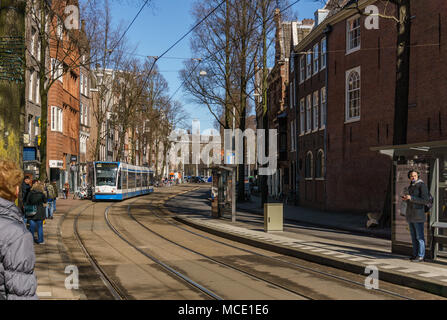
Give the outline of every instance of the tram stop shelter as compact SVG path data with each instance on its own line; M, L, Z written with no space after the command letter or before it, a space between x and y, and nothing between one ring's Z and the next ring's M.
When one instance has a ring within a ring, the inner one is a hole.
M211 167L212 175L212 187L211 191L212 205L211 216L216 218L223 217L227 215L231 215L232 222L236 222L236 177L237 169L236 165L222 165L222 166Z
M410 234L405 217L400 214L401 197L403 189L409 185L408 170L415 170L420 173L419 178L425 182L434 200L432 209L427 214L427 219L425 225L426 249L427 257L431 257L435 260L440 257L447 258L447 141L434 141L430 142L402 145L378 147L371 148L372 151L377 151L392 158L393 170L391 185L391 198L392 204L391 208L392 234L392 252L403 254L410 254L412 245Z

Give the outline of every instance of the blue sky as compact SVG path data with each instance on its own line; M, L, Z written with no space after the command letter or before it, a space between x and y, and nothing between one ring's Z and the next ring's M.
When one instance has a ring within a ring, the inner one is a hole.
M186 33L194 25L190 12L193 0L152 0L152 5L144 9L127 34L130 43L137 46L137 54L144 56L159 56ZM169 84L170 95L171 97L181 84L178 73L183 67L182 60L176 58L199 58L190 56L189 38L186 38L166 54L165 58L157 62L159 69ZM186 95L181 88L173 99L180 101L190 117L189 123L194 119L199 119L201 123L201 131L213 127L214 119L205 106L190 104ZM127 27L139 10L142 2L138 1L111 1L113 19L115 24L121 23ZM306 18L313 18L313 14L322 4L313 0L302 0L296 4L292 8L300 20Z

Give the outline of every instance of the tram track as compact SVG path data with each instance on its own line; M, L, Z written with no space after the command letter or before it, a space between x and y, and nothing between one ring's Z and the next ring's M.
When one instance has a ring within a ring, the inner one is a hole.
M290 293L298 296L307 300L315 300L312 298L304 294L295 291L288 288L284 286L265 279L258 276L254 274L241 269L224 262L220 261L209 256L187 247L175 241L170 240L159 233L149 228L144 224L137 220L130 212L130 203L127 208L127 212L128 216L142 227L148 231L162 239L171 243L183 249L200 256L208 260L230 269L234 270L245 275L286 291Z
M154 256L147 253L134 244L123 236L113 225L110 221L108 214L109 208L106 208L104 215L105 219L110 229L120 238L124 241L130 246L139 252L143 255L162 267L168 272L174 275L180 279L184 281L196 289L197 289L204 293L213 299L218 300L224 300L220 296L191 279L184 274L176 270L165 263L158 259Z
M113 276L110 276L107 272L101 265L100 257L96 257L89 249L81 235L79 228L79 221L84 210L82 210L75 215L73 223L73 233L80 248L86 258L115 300L129 300L135 298L126 293L127 290L115 281ZM104 210L104 220L111 232L126 243L128 247L137 251L146 258L147 258L166 271L164 272L172 275L178 280L186 284L189 288L189 290L198 291L202 294L204 294L209 298L216 300L223 300L220 296L189 278L185 275L164 263L160 260L150 255L139 248L123 236L111 223L109 217L109 211L118 205L115 203L107 206ZM93 203L87 207L91 209L96 205ZM94 232L94 228L92 224L91 232ZM139 199L134 199L131 204Z
M352 284L364 289L364 283L353 280L336 275L326 272L313 269L299 264L281 259L274 257L269 256L250 250L238 247L203 235L180 226L170 221L165 218L158 215L159 214L154 214L156 217L177 228L202 238L234 249L260 257L267 259L293 267L322 276L340 281L346 283ZM378 292L379 292L395 297L406 300L414 300L413 298L407 297L397 293L382 289L373 289Z
M79 246L90 263L93 268L97 273L110 293L111 293L115 300L128 300L129 298L119 286L115 282L111 277L109 277L93 255L89 251L86 246L79 233L78 226L78 222L79 218L83 211L81 210L75 217L73 227L73 231ZM95 206L95 203L93 203L89 208ZM110 208L110 205L106 210Z
M293 262L270 256L218 240L188 229L172 221L170 211L164 207L165 202L180 194L187 193L187 191L165 197L158 197L149 203L138 204L142 201L147 201L148 197L133 199L127 203L122 203L123 207L119 208L117 203L108 205L104 210L103 217L109 231L123 241L131 248L163 269L168 274L209 298L217 300L223 300L222 296L218 294L219 290L207 288L208 284L204 284L201 277L187 276L183 268L178 265L165 263L160 255L148 251L149 246L143 247L138 245L143 238L134 238L135 236L142 237L139 233L134 234L133 230L138 230L130 224L132 222L162 240L181 249L220 266L237 272L241 274L274 287L306 300L322 299L317 296L292 289L288 285L280 284L249 271L240 268L233 262L228 263L210 256L193 249L169 238L147 226L147 220L143 224L133 213L133 208L141 205L150 210L155 219L197 237L211 241L214 245L218 244L262 259L266 259L279 265L280 268L288 268L310 273L322 279L337 281L341 284L355 286L372 294L372 291L397 299L414 300L410 297L384 289L366 290L363 283L334 274L315 269ZM127 290L115 281L102 267L98 258L90 251L80 235L78 225L82 210L75 216L73 228L78 244L94 269L112 295L117 300L124 300L134 298L127 294ZM124 228L124 225L117 220L112 222L110 217L122 219L126 212L128 217L127 222L123 220L128 229ZM112 210L116 212L111 215ZM89 208L95 205L93 203Z

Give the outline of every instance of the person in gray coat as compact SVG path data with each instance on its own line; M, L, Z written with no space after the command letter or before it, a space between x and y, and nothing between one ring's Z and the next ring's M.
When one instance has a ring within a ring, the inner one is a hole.
M408 188L408 195L402 196L402 200L407 201L406 219L409 225L413 248L413 256L410 261L416 262L420 262L424 261L425 253L425 248L424 225L426 218L424 207L429 201L429 192L425 183L419 179L419 175L417 171L411 170L408 173L408 177L411 182Z
M26 228L23 219L23 213L14 202L18 199L19 193L19 186L23 177L23 174L12 161L0 161L0 300L38 300L36 293L37 285L37 280L34 272L35 262L35 257L33 239L30 233Z

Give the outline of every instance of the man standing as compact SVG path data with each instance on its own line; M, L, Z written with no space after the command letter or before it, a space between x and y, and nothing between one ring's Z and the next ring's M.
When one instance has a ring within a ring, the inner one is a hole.
M407 201L406 218L409 225L413 248L413 256L411 259L412 262L420 262L424 261L425 252L425 248L424 225L426 218L424 207L429 201L429 192L425 183L419 179L419 175L417 171L411 170L408 173L408 177L411 182L408 191L409 195L402 196L402 200Z

